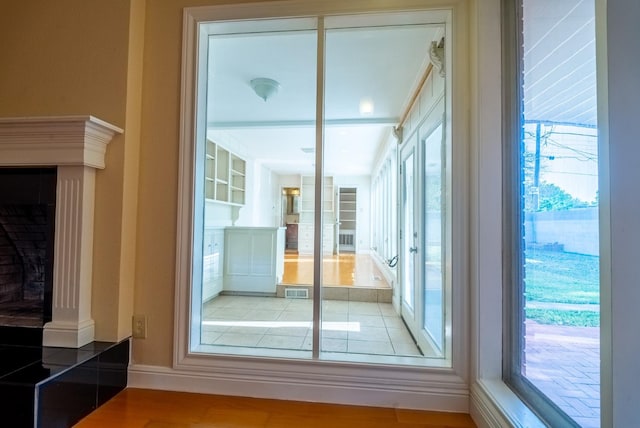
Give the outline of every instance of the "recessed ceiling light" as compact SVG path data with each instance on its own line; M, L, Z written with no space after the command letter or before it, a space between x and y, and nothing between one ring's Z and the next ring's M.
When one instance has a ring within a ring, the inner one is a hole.
M368 97L367 97L360 99L359 107L359 111L361 115L371 115L374 111L374 104L372 99Z

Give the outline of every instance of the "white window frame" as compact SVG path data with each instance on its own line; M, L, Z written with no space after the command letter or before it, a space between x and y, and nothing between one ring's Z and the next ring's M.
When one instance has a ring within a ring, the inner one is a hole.
M503 171L502 142L503 126L502 107L506 96L503 92L502 72L503 10L500 0L483 0L474 3L472 25L478 29L476 38L470 48L477 58L476 69L471 82L472 103L471 130L475 137L471 147L470 174L475 185L470 188L470 259L471 339L470 346L472 384L470 394L470 413L479 427L501 427L524 426L532 428L545 426L540 420L502 380L503 328L504 317L503 304Z
M453 97L461 101L452 104L450 120L459 125L453 129L454 153L454 168L467 171L468 127L463 124L468 122L467 89L469 64L467 59L468 27L468 4L464 1L453 0L445 8L441 2L429 0L403 0L384 5L363 0L335 2L292 0L247 4L186 8L184 12L179 187L177 229L176 278L174 352L172 374L180 374L182 381L188 382L189 389L203 392L302 400L328 401L346 404L373 404L382 406L454 411L468 411L468 360L466 351L468 340L466 241L466 203L467 185L464 172L454 184L454 192L460 194L454 204L454 223L460 226L453 238L459 264L454 270L453 311L453 346L451 367L424 367L315 360L298 360L243 356L204 355L190 352L189 345L192 316L198 316L199 308L191 306L192 251L194 239L194 187L198 185L194 177L195 142L204 137L196 134L196 112L204 112L197 104L198 51L203 49L198 43L201 22L298 16L330 15L360 11L383 12L395 10L403 11L433 8L434 16L440 16L452 30L450 45L456 54L453 59Z
M505 337L503 363L503 377L506 383L542 415L545 422L553 426L578 426L580 425L560 409L561 404L556 403L535 387L528 377L522 374L522 356L525 338L519 326L524 322L523 306L522 300L524 291L522 226L523 216L521 203L522 161L522 149L520 144L521 132L524 122L521 116L523 99L522 80L517 77L522 76L523 58L519 51L523 43L523 20L522 12L523 0L504 0L503 11L510 11L503 16L504 33L513 35L503 39L504 71L507 76L503 80L505 92L511 94L510 99L503 98L505 105L503 119L503 174L505 174L503 204L503 212L505 219L503 227L504 239L504 294L506 306Z
M601 288L601 427L640 427L640 414L637 410L640 394L637 384L640 374L637 358L640 353L640 343L635 326L640 325L640 311L636 310L640 298L638 254L640 206L637 196L637 184L640 180L640 170L637 166L640 150L637 140L637 119L640 115L640 89L636 71L640 66L640 55L631 55L640 36L640 4L635 0L610 1L596 0L596 60L598 76L599 173ZM473 95L471 124L472 134L478 137L472 142L471 173L476 185L471 187L471 378L470 412L479 427L545 426L502 381L501 355L503 330L502 291L502 252L486 250L492 248L502 248L502 183L501 116L503 95L501 87L501 18L501 0L483 0L474 4L471 14L477 35L470 49L477 57L477 68L472 76L471 91ZM615 149L608 144L615 141Z

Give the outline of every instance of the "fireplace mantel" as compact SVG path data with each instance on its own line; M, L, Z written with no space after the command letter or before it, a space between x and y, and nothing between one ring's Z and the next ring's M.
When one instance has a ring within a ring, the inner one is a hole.
M116 134L120 134L124 131L117 127L92 116L56 116L46 117L0 118L0 166L21 166L82 165L100 169L105 167L104 159L107 145Z
M52 311L52 320L44 325L43 346L71 347L78 348L94 340L94 322L91 316L91 306L95 185L95 170L105 168L105 156L107 145L115 135L123 133L122 129L91 116L55 116L41 117L0 118L0 167L57 166L57 180Z

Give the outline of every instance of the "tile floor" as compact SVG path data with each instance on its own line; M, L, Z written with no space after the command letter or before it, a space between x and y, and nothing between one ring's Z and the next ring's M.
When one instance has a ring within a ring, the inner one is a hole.
M310 351L312 347L312 300L239 296L220 296L204 303L203 312L202 344L208 345ZM354 354L418 357L422 355L401 319L390 303L324 300L323 305L323 325L321 339L321 351Z

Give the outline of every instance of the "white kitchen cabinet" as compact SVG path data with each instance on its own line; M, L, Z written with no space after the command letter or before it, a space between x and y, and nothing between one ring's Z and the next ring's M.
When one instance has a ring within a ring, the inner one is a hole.
M223 289L224 278L223 273L224 247L224 228L208 228L204 230L203 262L202 300L206 301L218 295Z
M284 271L285 227L227 227L224 231L224 256L224 291L239 293L259 293L276 294L276 284L281 282Z
M309 254L313 252L313 238L314 236L313 229L314 231L313 224L303 223L298 224L298 250L299 254Z
M208 139L206 143L205 166L205 198L211 200L236 205L245 205L246 182L245 178L246 170L246 161L213 142Z

